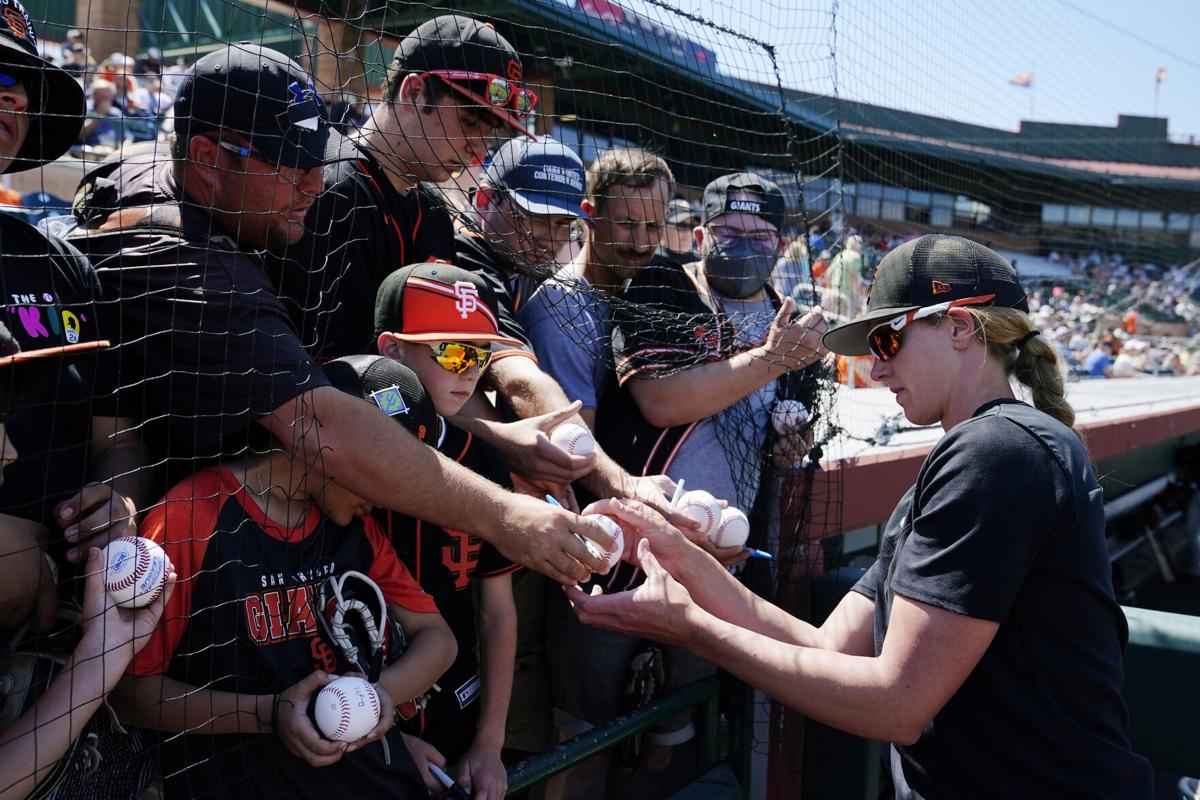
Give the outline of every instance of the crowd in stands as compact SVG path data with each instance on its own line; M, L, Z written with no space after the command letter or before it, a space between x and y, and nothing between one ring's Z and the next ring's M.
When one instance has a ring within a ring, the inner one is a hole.
M1053 342L1071 378L1097 377L1128 378L1143 375L1200 375L1200 264L1162 266L1127 262L1117 254L1103 255L1098 252L1072 258L1051 250L1047 260L1070 271L1064 275L1027 277L1030 308L1043 335ZM834 321L847 318L864 307L875 267L885 254L911 238L850 230L840 238L835 231L822 231L814 225L807 238L797 236L786 244L775 271L776 288L803 304L817 301ZM810 262L810 243L817 242L817 257Z
M714 177L695 206L679 197L666 160L643 148L613 148L587 164L569 147L527 127L538 98L522 84L521 56L490 23L450 14L427 21L401 41L377 105L339 109L348 136L333 130L329 106L301 65L272 49L246 44L220 48L189 65L116 53L97 63L73 31L55 65L38 56L29 24L0 29L0 124L19 113L30 119L26 141L0 136L0 172L35 168L79 145L102 157L81 183L71 213L33 227L0 214L4 317L0 322L0 569L17 579L0 583L0 626L37 654L40 634L62 625L78 635L0 723L0 797L137 797L153 783L164 797L419 797L445 788L436 766L477 799L504 797L508 765L717 671L694 652L580 622L579 595L616 594L647 583L649 546L695 555L749 583L778 552L780 474L808 463L814 399L824 375L826 316L844 321L861 311L879 248L864 235L811 232L788 243L784 191L746 171ZM549 790L557 798L664 798L693 778L698 746L693 710L657 722L621 753L604 753L557 777ZM166 593L142 609L114 608L98 579L109 540L130 534L155 540L171 559ZM380 722L357 742L334 741L318 730L309 708L333 674L366 674L380 697ZM673 502L686 485L748 515L749 542L723 546ZM1187 274L1115 269L1103 279L1194 314ZM1032 304L1048 325L1084 317L1089 299L1051 290ZM554 445L550 432L569 421L594 434L591 453ZM438 188L476 164L478 179L460 206ZM13 68L40 70L54 89L31 102ZM891 723L881 711L863 734L884 739ZM625 545L598 518L620 522ZM792 422L772 417L786 402Z

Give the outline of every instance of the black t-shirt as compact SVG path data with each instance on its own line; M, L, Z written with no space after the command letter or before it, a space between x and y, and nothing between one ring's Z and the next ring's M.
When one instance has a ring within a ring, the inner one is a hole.
M957 613L999 623L999 631L976 667L913 746L892 746L892 771L898 798L1027 797L1080 798L1151 798L1154 781L1149 762L1132 752L1125 733L1127 714L1121 695L1127 624L1114 596L1105 538L1103 498L1082 444L1070 429L1020 401L995 401L949 431L926 458L916 481L888 522L878 560L854 588L875 602L875 651L881 653L895 594Z
M19 456L16 462L6 467L0 493L0 511L50 525L53 506L78 491L87 480L94 354L82 354L66 359L53 359L0 368L0 381L6 381L5 395L10 397L6 431ZM0 213L0 296L4 307L3 322L24 352L91 341L101 338L96 301L101 292L94 271L76 249L8 215Z
M438 681L441 692L431 692L424 710L407 703L400 707L405 732L422 738L434 745L451 762L458 760L473 740L482 686L477 649L474 583L520 568L476 535L441 527L393 512L383 512L384 526L400 558L422 588L432 596L458 642L458 658ZM446 436L438 449L471 470L500 485L511 488L511 479L505 462L492 446L449 424Z
M381 283L390 273L409 264L437 259L450 261L454 258L453 223L447 204L435 187L423 184L402 194L394 187L376 158L350 140L332 137L327 155L330 160L323 173L324 189L305 219L306 235L296 244L267 256L268 270L308 352L320 360L373 352L375 297Z
M482 235L460 224L454 242L456 253L453 263L463 269L469 270L477 274L492 288L498 303L499 330L501 334L524 342L525 346L521 352L533 358L533 351L523 327L516 321L516 315L522 305L538 286L532 277L518 274L510 278L503 268L495 251Z
M99 219L71 233L70 240L91 258L105 295L101 318L102 334L116 345L101 353L97 367L97 414L132 418L144 424L143 439L157 458L170 457L170 465L185 474L197 469L194 459L240 452L247 446L269 446L269 434L254 422L298 395L329 383L302 347L257 253L242 251L200 207L179 201L169 161L156 160L153 142L133 150L123 163L105 165L103 178L93 179L82 203L117 204L121 210L106 217L98 207ZM109 189L96 189L102 180L113 182Z

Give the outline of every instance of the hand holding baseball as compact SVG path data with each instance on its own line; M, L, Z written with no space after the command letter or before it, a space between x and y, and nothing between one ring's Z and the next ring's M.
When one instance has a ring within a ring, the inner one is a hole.
M325 739L314 726L307 712L311 697L337 677L318 669L279 695L275 717L275 733L287 750L313 767L322 767L338 762L348 747L346 742L333 742Z
M553 412L508 423L493 424L494 444L501 452L513 470L535 481L548 481L561 484L570 483L588 474L595 468L596 460L594 454L574 455L551 441L554 431L577 416L581 405L578 400L565 407Z
M395 704L381 683L372 684L380 706L380 715L378 723L366 734L359 739L349 744L346 752L352 752L372 743L385 736L395 724L396 718Z
M97 655L103 654L106 668L123 670L133 658L147 643L162 617L167 603L175 588L176 574L168 559L166 566L166 580L164 588L151 603L141 608L126 608L118 605L106 589L106 561L103 551L96 548L89 548L85 569L86 578L83 597L83 635L81 644Z
M658 561L654 554L649 539L638 543L637 557L646 575L645 582L633 590L610 594L600 594L598 586L592 595L587 595L577 587L566 587L565 591L579 620L584 623L616 631L640 638L647 638L668 644L687 645L690 633L687 622L693 612L702 612L692 599L690 594Z

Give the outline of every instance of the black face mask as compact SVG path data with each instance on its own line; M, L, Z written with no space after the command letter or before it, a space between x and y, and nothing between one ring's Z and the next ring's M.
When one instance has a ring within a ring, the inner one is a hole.
M768 281L776 261L775 252L763 252L755 249L748 239L737 239L733 244L726 246L715 242L704 259L704 269L709 283L719 294L732 298L746 298L760 291Z

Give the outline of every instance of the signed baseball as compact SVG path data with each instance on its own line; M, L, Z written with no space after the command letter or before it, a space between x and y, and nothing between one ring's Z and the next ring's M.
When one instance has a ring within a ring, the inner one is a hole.
M553 429L550 435L550 441L557 446L565 450L572 455L583 456L591 455L594 451L594 438L588 428L575 423L567 422Z
M379 723L381 712L381 703L375 688L364 678L353 676L344 676L330 682L318 694L314 708L316 724L321 733L329 740L350 742L360 739L371 731Z
M707 536L716 547L724 547L744 546L749 536L750 528L747 516L739 509L730 506L722 509L717 529Z
M117 606L128 608L140 608L152 603L162 593L168 570L168 560L166 554L157 543L143 537L121 537L110 542L104 550L106 567L105 582L106 591Z
M601 515L587 515L596 521L613 535L615 539L614 551L610 552L605 552L600 545L581 536L590 554L604 561L606 565L610 569L618 563L624 550L624 539L622 530L616 522L609 517Z
M717 499L707 491L701 490L685 491L680 498L676 510L700 524L699 533L707 537L715 531L720 520L721 508Z
M772 423L776 432L781 435L786 435L807 423L810 417L809 411L803 403L797 400L783 399L776 402L772 411Z

